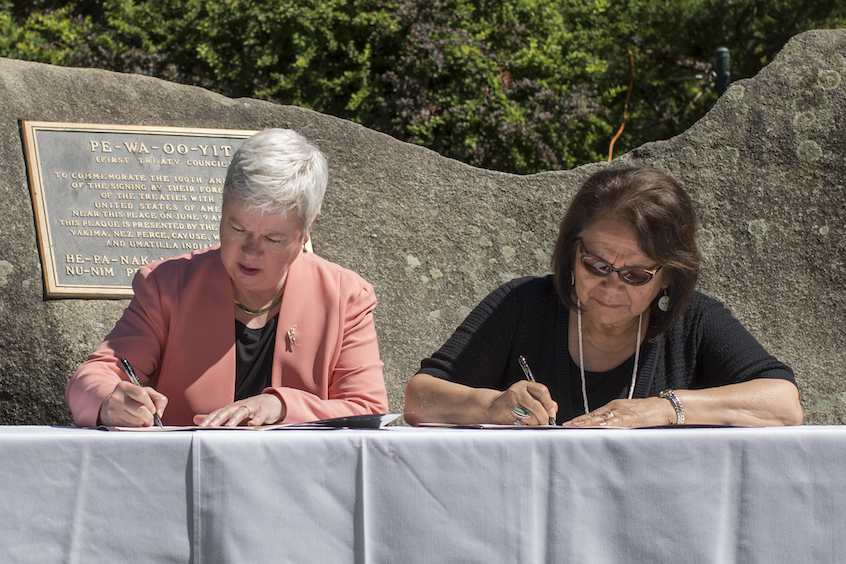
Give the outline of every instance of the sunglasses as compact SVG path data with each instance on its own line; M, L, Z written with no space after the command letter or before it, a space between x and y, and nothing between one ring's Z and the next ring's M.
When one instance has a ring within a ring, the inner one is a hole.
M646 285L662 267L662 264L652 270L633 268L616 269L607 263L586 253L583 243L580 239L580 247L581 249L580 260L586 271L595 276L606 277L616 271L621 281L629 285L636 286Z

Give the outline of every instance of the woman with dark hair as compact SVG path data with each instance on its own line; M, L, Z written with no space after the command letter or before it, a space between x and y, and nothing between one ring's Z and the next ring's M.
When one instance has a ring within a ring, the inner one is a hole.
M722 304L694 290L701 264L695 241L696 220L691 200L673 179L653 169L627 168L602 171L591 176L577 192L562 222L554 253L552 276L515 279L497 289L481 302L443 346L426 360L405 389L407 420L413 424L428 422L467 424L481 423L542 425L556 421L567 426L611 426L636 427L687 424L756 426L800 424L803 414L792 370L769 354Z

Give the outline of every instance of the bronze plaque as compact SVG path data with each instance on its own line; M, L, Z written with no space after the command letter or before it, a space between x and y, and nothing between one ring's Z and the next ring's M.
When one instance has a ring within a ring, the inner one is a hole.
M150 262L214 245L218 240L223 183L231 158L242 142L257 131L22 121L22 132L47 298L132 298L131 282L137 269Z

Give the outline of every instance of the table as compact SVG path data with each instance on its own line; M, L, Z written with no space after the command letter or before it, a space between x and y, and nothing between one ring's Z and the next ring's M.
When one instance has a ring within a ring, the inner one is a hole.
M114 432L54 427L0 427L0 562L47 563L148 562L213 563L271 562L362 563L429 562L778 563L846 561L846 428L809 426L781 429L523 430L416 429L396 427L380 430L290 431Z

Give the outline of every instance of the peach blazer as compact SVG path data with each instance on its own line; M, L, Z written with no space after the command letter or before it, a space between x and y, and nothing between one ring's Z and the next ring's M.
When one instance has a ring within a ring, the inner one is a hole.
M127 380L116 359L126 357L133 365L140 381L167 395L169 402L162 419L166 425L192 425L194 414L205 414L233 402L236 367L234 305L230 278L222 265L218 246L150 264L141 268L133 280L134 298L106 339L72 375L64 393L77 426L95 427L102 403L121 379ZM279 317L272 370L272 386L263 392L276 394L287 407L285 424L353 415L388 412L388 405L372 312L377 303L373 287L356 274L310 253L300 255L290 266ZM286 335L295 326L295 345Z

